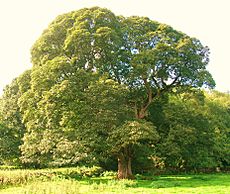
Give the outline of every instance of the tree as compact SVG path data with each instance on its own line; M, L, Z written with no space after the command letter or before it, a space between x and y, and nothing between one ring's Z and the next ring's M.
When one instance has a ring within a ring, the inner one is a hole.
M24 142L30 141L30 134L46 131L49 123L49 130L53 131L56 127L64 129L58 121L71 117L70 121L76 120L71 124L71 128L75 133L83 127L83 131L78 136L80 144L89 145L94 142L93 147L104 148L99 140L109 138L112 143L107 145L114 145L118 146L116 150L109 150L116 153L118 161L118 178L132 178L131 161L134 151L134 145L143 143L147 138L150 146L157 138L155 127L146 120L149 107L154 101L165 93L169 93L175 88L182 88L186 90L192 87L198 88L203 86L214 87L215 84L210 74L206 69L208 62L209 49L203 46L200 41L175 30L171 27L151 20L145 17L129 17L115 16L110 10L94 7L61 15L54 20L32 47L32 61L34 66L31 76L31 89L24 94L20 100L21 109L26 123L28 136L24 137ZM53 111L44 117L39 108L49 106L46 110L51 110L52 106L56 107ZM101 132L99 136L93 136L97 130L112 131L105 134ZM127 118L122 107L128 107L128 112L133 112ZM56 100L61 99L59 103L53 105L53 101L48 101L51 96ZM95 73L98 77L93 85L91 81ZM83 117L74 117L71 115L85 115L85 111L90 115ZM89 129L88 139L81 139ZM126 100L119 100L124 98L122 90L125 90ZM101 113L100 119L92 113ZM67 88L66 94L61 90ZM79 81L69 81L73 79L79 79ZM80 110L78 102L82 102ZM86 85L80 85L86 80ZM76 114L75 110L83 112ZM116 102L118 106L111 106ZM83 123L78 127L78 122ZM107 79L101 82L101 78ZM35 151L41 154L41 150ZM123 122L118 122L122 118ZM96 97L97 101L92 100ZM74 102L69 105L70 101ZM24 151L26 144L24 143Z

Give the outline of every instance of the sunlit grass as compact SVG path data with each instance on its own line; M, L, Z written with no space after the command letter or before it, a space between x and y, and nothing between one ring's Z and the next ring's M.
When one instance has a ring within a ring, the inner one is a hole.
M153 176L144 177L138 175L136 180L117 180L112 176L107 175L102 177L77 177L73 176L73 169L58 169L57 171L62 171L62 177L57 173L54 177L50 179L44 178L36 178L32 180L25 183L10 185L0 189L0 194L74 194L81 193L83 194L100 193L136 194L150 194L161 193L163 194L179 193L210 194L215 193L222 194L226 194L230 193L230 174L205 174L197 175ZM25 172L18 170L11 171L13 177L20 173ZM37 171L30 170L28 172L32 173ZM50 172L54 172L53 168ZM38 171L42 174L42 170ZM10 177L9 173L7 176Z

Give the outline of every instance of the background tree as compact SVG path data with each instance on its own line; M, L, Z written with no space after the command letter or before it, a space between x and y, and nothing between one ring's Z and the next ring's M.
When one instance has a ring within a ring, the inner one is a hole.
M215 133L216 134L214 143L215 149L214 155L219 167L229 167L230 165L230 112L230 95L227 93L222 93L215 91L211 93L206 95L206 109L207 107L206 115L209 120L211 125L214 129Z
M27 91L29 87L29 78L30 70L29 70L27 71L26 71L21 75L4 88L4 92L2 97L0 100L1 101L0 108L0 123L2 123L1 127L1 131L0 138L2 142L1 145L3 146L1 149L1 153L3 161L3 162L13 164L17 164L19 163L20 151L19 147L22 143L22 138L24 134L25 130L25 127L22 121L22 116L20 112L18 104L18 100L23 92Z
M156 147L157 151L152 154L152 159L156 166L161 165L162 168L177 170L195 170L214 169L217 167L229 166L229 157L228 159L229 151L229 128L228 124L230 120L229 116L228 107L229 95L225 94L221 94L217 92L205 93L193 89L193 93L184 93L171 94L163 99L160 99L150 107L150 112L147 118L156 125L158 134L160 135L160 139Z

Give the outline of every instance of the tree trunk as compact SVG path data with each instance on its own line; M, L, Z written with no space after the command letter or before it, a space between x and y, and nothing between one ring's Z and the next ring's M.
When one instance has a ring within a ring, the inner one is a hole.
M134 177L132 173L131 164L131 158L128 148L124 148L124 152L119 154L118 159L118 179L134 179Z

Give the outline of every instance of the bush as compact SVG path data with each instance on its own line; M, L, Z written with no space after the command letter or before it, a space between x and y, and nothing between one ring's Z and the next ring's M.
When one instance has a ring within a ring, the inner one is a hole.
M11 185L15 185L24 184L31 181L38 180L44 181L57 179L61 178L62 179L80 179L86 177L96 177L101 175L103 171L102 168L95 166L91 167L83 167L67 168L51 169L31 170L22 170L18 169L14 170L10 169L0 170L0 179L1 187L3 187Z

